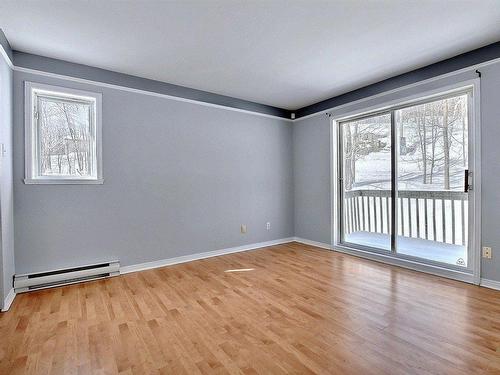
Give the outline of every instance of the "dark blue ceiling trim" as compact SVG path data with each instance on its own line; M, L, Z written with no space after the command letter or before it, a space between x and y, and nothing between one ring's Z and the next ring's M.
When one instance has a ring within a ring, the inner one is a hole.
M489 61L500 57L500 41L418 69L354 90L293 111L240 99L167 83L88 66L12 50L8 41L0 28L0 43L16 66L105 83L168 95L243 110L290 119L291 113L295 111L295 118L299 118L388 91L407 85Z
M7 55L10 59L12 62L13 58L13 52L11 47L2 29L0 29L0 44L3 48Z
M217 94L158 81L125 74L89 66L17 51L14 51L14 65L20 67L73 77L83 79L115 85L167 95L187 99L248 111L290 119L291 112L288 110L245 100Z
M498 58L500 58L500 42L497 42L456 56L394 77L351 91L296 110L296 118L302 117L329 109L391 90L407 85L472 66L481 63Z

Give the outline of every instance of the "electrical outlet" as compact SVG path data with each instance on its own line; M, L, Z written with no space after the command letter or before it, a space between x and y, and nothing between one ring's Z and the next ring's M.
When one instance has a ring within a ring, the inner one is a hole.
M242 234L248 233L247 232L247 226L245 224L241 224L240 230Z
M491 259L492 257L492 248L490 247L483 247L482 250L482 257L484 258Z
M271 224L272 223L268 222L266 224L266 229L269 231L271 228Z

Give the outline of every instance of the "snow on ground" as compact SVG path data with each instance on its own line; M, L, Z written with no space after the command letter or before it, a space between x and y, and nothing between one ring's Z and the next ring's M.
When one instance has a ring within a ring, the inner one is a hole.
M450 264L462 263L467 264L467 254L466 247L461 244L467 243L468 221L468 205L466 201L464 216L462 219L461 201L445 201L443 206L441 200L437 200L433 209L431 199L427 203L427 212L429 240L422 239L416 232L417 224L417 203L415 199L410 201L412 215L411 219L413 231L409 234L409 216L406 198L403 203L403 212L399 212L398 219L398 251L405 254ZM377 152L373 152L356 161L356 181L352 190L391 190L391 155L389 147ZM443 175L442 171L434 176L434 184L423 184L421 172L418 163L400 158L398 165L398 186L400 190L429 191L443 191ZM390 239L388 234L372 233L379 231L371 227L370 232L357 232L346 235L346 241L374 247L390 249ZM463 191L463 168L456 167L450 171L450 186L452 191ZM418 203L420 227L425 228L424 203L421 199ZM385 228L387 228L387 213L385 203L382 207ZM445 212L445 223L446 242L443 237L443 208ZM370 201L370 214L374 216L374 209L375 201ZM455 222L452 221L452 204L454 205L455 215ZM436 233L434 236L432 220L436 221ZM404 220L405 232L402 232L401 220ZM456 241L452 244L452 234L454 230ZM466 238L462 238L464 230ZM462 229L462 220L465 224ZM432 241L435 237L437 241Z
M391 153L389 147L377 152L373 152L361 158L356 161L356 181L352 189L377 189L386 190L390 189L391 183ZM443 183L444 177L442 169L436 168L433 179L433 183L423 184L423 175L418 163L409 158L401 157L398 161L398 188L401 190L443 190ZM464 181L464 167L454 166L450 171L450 190L463 191Z
M455 245L416 238L411 238L398 236L397 240L398 248L398 252L402 254L449 264L467 266L467 250L465 246ZM389 250L390 248L390 237L388 234L374 233L363 231L359 231L346 235L345 240L351 243Z

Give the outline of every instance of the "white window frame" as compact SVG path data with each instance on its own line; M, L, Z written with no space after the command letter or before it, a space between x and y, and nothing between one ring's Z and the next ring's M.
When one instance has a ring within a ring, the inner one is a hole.
M24 184L103 184L102 167L102 94L94 92L85 91L58 86L29 82L25 82L25 175ZM86 177L64 176L45 176L38 174L39 164L37 149L38 145L37 134L37 121L35 117L35 97L37 92L50 94L57 97L93 101L94 103L94 115L91 119L91 124L95 133L95 172L93 176Z

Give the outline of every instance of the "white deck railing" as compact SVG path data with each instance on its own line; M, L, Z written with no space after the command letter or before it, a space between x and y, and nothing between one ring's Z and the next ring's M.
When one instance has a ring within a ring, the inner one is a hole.
M421 191L399 190L397 202L398 206L398 235L413 238L417 238L459 245L466 245L468 230L468 194L460 191ZM360 231L389 234L391 223L391 190L352 190L344 193L344 232L347 234Z

